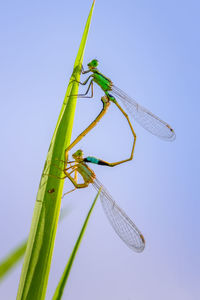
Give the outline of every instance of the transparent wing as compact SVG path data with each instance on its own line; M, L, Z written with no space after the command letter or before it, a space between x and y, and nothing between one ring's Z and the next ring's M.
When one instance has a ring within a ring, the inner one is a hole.
M121 101L128 113L144 128L148 131L157 136L163 139L168 141L172 141L174 140L176 136L174 131L170 126L170 125L163 121L155 115L153 114L145 108L139 105L135 100L131 98L121 90L117 87L113 85L112 88L111 94L112 94L121 100Z
M143 236L139 230L136 226L120 207L119 207L99 181L98 179L95 179L93 185L98 191L100 187L101 189L100 198L103 209L110 223L117 234L125 243L128 247L137 252L142 252L144 249L145 245L145 241Z

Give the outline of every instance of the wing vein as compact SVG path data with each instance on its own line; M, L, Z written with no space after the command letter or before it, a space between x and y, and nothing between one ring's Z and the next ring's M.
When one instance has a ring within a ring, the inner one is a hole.
M128 247L137 252L142 252L144 249L145 245L145 241L143 236L139 230L133 222L126 214L117 204L112 198L110 194L108 192L103 186L98 179L95 179L93 185L98 191L101 186L101 189L100 198L103 209L111 225L117 234L125 243Z
M117 87L113 85L112 88L112 94L118 99L119 99L124 106L127 111L140 125L148 131L162 139L166 140L167 141L172 141L174 140L176 136L174 131L169 124L162 120L158 117L149 111L145 108L138 104L135 100L131 98L125 93Z

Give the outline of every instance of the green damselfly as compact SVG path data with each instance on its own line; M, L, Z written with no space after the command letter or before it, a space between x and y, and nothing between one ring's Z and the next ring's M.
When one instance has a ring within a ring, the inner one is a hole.
M98 62L95 58L88 65L88 70L84 71L82 67L81 74L91 73L87 79L83 82L78 83L82 85L86 85L89 81L89 84L85 94L78 95L78 97L83 97L89 98L93 97L93 84L94 82L99 85L106 95L100 99L103 103L103 109L94 121L80 134L66 150L66 154L65 157L67 158L69 151L91 130L103 116L106 112L109 106L110 102L113 102L120 110L126 118L128 120L134 139L132 150L129 158L118 162L113 163L109 163L109 166L114 166L132 159L135 145L136 135L130 122L128 116L119 104L116 99L119 99L124 106L126 111L144 128L148 131L162 139L168 141L173 141L176 136L174 131L169 124L162 120L158 117L142 106L138 104L135 100L131 98L124 92L114 85L112 81L97 70ZM91 96L87 96L90 90L91 88Z

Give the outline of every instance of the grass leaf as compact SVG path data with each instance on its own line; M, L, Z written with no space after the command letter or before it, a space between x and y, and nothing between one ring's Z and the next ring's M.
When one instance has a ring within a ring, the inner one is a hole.
M27 242L28 239L27 239L21 243L4 258L0 263L0 281L2 281L5 277L17 264L22 258L23 257L26 250ZM67 208L62 208L60 216L59 221L62 221L69 212L69 209Z
M50 268L54 245L60 210L64 181L57 178L63 176L63 164L60 160L64 160L64 155L65 149L70 143L76 104L76 97L72 96L78 94L78 82L71 82L68 86L56 127L51 141L39 187L35 206L32 221L30 232L23 265L17 296L17 300L26 299L41 300L45 298L46 291ZM91 20L94 4L94 0L88 17L74 66L74 70L71 79L75 76L79 81L80 75L80 70L83 58L84 51Z
M80 233L73 250L66 266L62 276L54 294L52 300L58 300L62 297L66 283L68 278L75 258L81 242L84 234L90 217L94 207L99 195L101 190L100 189L96 196L88 213L82 228Z
M27 243L27 240L23 242L17 247L1 262L0 263L0 282L4 277L16 264L23 256L25 252Z

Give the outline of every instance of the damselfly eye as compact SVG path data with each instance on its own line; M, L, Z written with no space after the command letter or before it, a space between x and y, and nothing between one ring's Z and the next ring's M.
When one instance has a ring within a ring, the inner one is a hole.
M98 66L98 60L95 59L93 60L89 63L88 64L89 67L94 68Z
M83 151L82 150L78 150L72 155L75 159L76 156L78 158L83 157Z
M92 61L94 67L97 67L98 65L98 59L97 61L96 59Z

